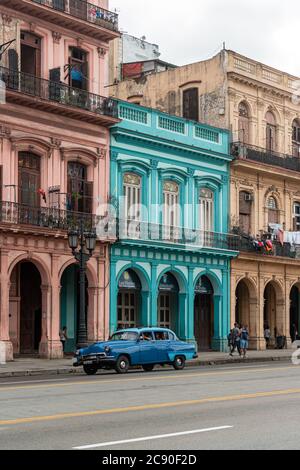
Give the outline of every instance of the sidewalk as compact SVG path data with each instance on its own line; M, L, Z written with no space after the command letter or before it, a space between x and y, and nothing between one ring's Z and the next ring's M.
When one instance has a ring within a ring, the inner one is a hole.
M82 367L74 368L72 364L74 359L68 358L57 360L50 360L34 358L19 358L0 366L0 378L9 377L39 376L44 375L71 374L83 374ZM295 349L285 349L283 350L253 351L249 351L247 359L242 359L235 352L234 357L230 357L228 353L216 352L200 352L198 359L187 362L186 367L216 365L240 363L271 362L269 361L291 361L291 356Z

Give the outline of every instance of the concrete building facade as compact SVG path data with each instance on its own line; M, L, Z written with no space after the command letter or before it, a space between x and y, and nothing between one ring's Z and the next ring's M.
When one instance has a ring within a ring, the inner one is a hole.
M300 327L299 289L300 276L299 244L298 240L300 195L299 189L300 175L299 151L300 145L300 133L299 78L280 71L231 51L224 50L209 60L181 67L167 72L151 75L140 81L127 80L115 87L114 96L125 100L128 95L139 94L141 104L194 120L230 129L233 143L232 150L234 160L231 165L230 212L229 222L232 229L241 236L241 254L231 264L231 320L249 324L252 348L265 349L264 328L269 325L271 332L271 344L275 344L277 336L285 336L288 342L294 339Z
M42 357L57 358L63 356L59 333L63 325L67 326L68 338L66 350L73 351L77 340L78 312L78 267L68 245L67 233L69 229L77 228L82 222L87 229L92 229L96 222L95 215L99 202L105 205L109 188L109 127L118 122L116 108L112 100L106 97L104 79L107 69L107 56L109 41L119 35L117 14L107 11L108 1L100 0L94 4L81 2L82 8L72 0L61 1L3 0L0 6L0 74L4 99L0 105L0 343L8 361L16 354L38 354ZM107 287L109 274L108 251L109 240L98 240L94 254L88 263L86 284L88 341L104 339L108 333L109 292Z

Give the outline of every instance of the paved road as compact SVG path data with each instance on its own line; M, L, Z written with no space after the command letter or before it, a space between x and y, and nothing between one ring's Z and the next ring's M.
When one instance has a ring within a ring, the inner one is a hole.
M199 368L190 368L180 372L167 368L148 373L133 371L122 377L112 372L100 372L97 376L55 377L19 379L0 379L0 449L74 449L80 447L91 449L193 450L198 449L300 449L299 431L300 423L300 366L280 362L280 364L262 364Z

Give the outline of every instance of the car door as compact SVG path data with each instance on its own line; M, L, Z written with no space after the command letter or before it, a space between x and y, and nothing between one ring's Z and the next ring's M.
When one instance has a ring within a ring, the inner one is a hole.
M169 352L170 344L170 340L168 331L158 330L154 330L153 332L154 334L156 350L157 355L158 359L158 363L164 363L169 361L168 350Z
M156 349L153 333L153 332L148 330L146 331L142 331L140 335L139 346L139 363L142 364L153 363L157 363L157 358L158 360Z

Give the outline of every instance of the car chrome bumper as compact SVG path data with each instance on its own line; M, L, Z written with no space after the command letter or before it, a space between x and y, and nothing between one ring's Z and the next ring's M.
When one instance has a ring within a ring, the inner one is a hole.
M112 356L108 356L104 353L99 353L101 354L93 354L89 356L82 356L84 357L79 356L74 358L73 367L77 367L85 365L97 365L98 367L102 367L106 365L113 365L116 363L116 359Z

